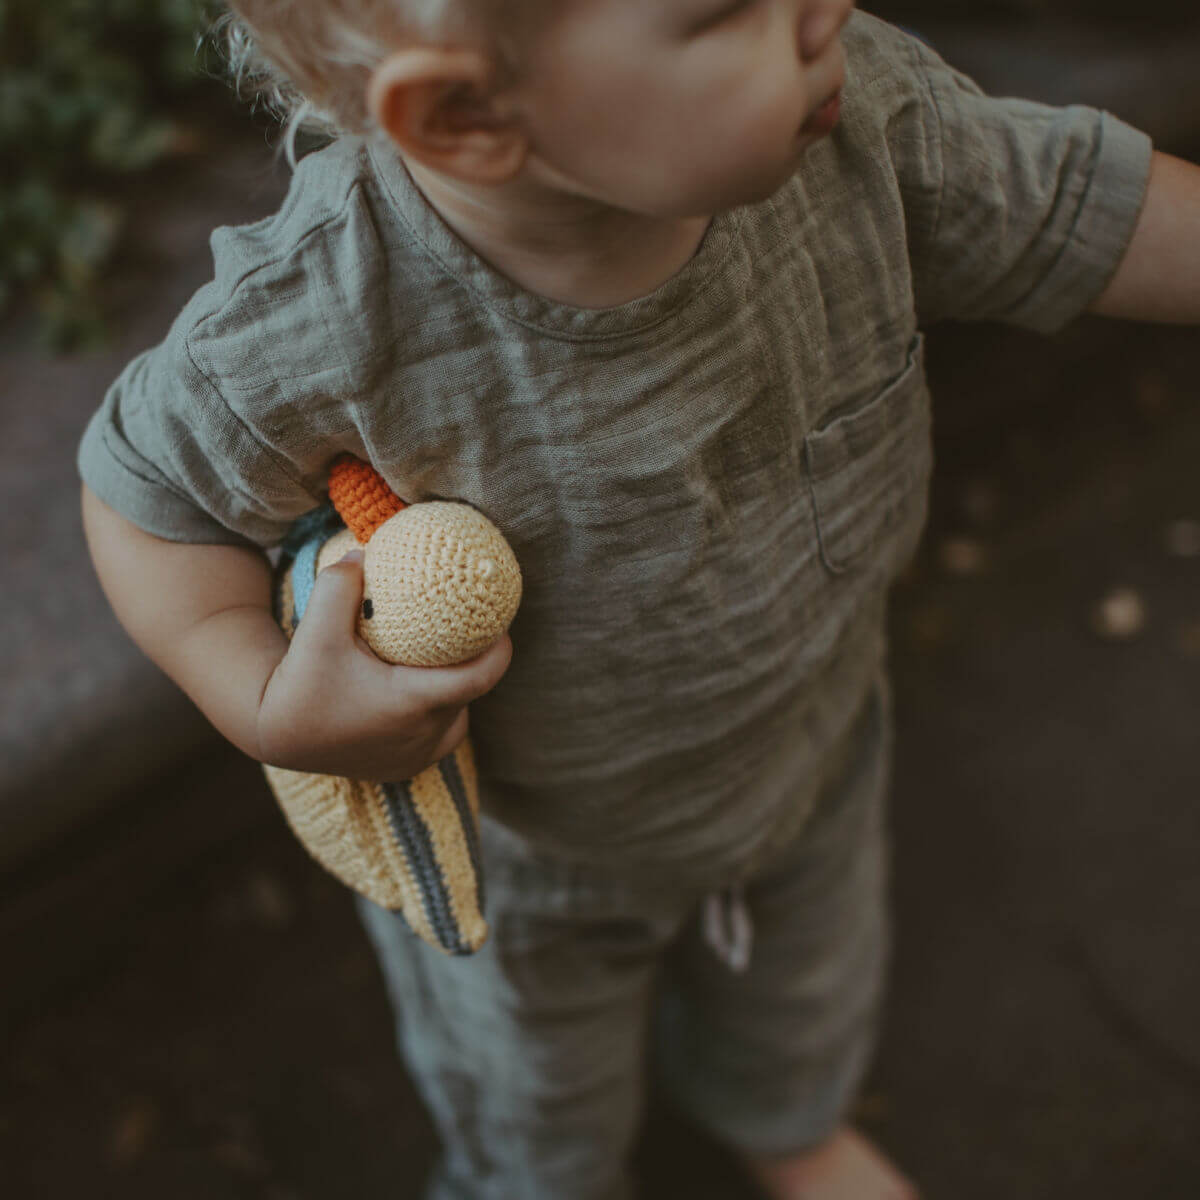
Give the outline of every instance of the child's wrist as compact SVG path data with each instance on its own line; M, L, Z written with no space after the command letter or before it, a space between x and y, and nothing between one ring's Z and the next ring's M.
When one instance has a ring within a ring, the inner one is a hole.
M268 608L249 605L215 612L191 627L180 639L164 668L221 734L243 752L260 761L258 727L259 707L270 680L287 650L287 641Z

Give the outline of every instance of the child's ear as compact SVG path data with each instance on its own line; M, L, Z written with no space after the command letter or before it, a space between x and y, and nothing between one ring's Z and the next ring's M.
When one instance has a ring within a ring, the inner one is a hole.
M395 51L375 69L367 86L367 104L372 117L401 150L428 167L471 182L499 183L519 173L528 152L528 140L515 116L491 88L493 70L487 57L482 52L461 48L417 46Z

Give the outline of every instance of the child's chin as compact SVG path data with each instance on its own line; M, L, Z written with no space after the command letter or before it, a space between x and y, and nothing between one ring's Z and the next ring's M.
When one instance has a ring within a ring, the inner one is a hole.
M777 168L769 175L765 174L754 181L749 181L738 199L726 207L732 208L764 202L777 192L795 172L799 164L801 154L806 147L798 142L788 157L780 162Z
M794 146L790 154L781 157L768 168L744 174L736 180L723 181L723 185L697 189L689 195L678 197L672 204L658 207L659 215L680 218L696 218L764 202L782 187L795 172L799 164L799 150Z

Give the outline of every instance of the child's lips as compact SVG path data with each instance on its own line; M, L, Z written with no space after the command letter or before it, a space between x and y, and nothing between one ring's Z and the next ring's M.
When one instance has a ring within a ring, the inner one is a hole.
M841 90L840 88L813 112L800 128L799 134L805 136L823 136L831 132L836 126L840 118L841 100Z

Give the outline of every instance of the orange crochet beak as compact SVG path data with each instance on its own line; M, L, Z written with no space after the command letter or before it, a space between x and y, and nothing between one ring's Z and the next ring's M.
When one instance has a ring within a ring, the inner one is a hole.
M328 490L330 500L345 524L354 534L359 543L366 544L372 535L384 522L407 506L390 488L379 473L368 464L349 454L343 454L330 467Z

